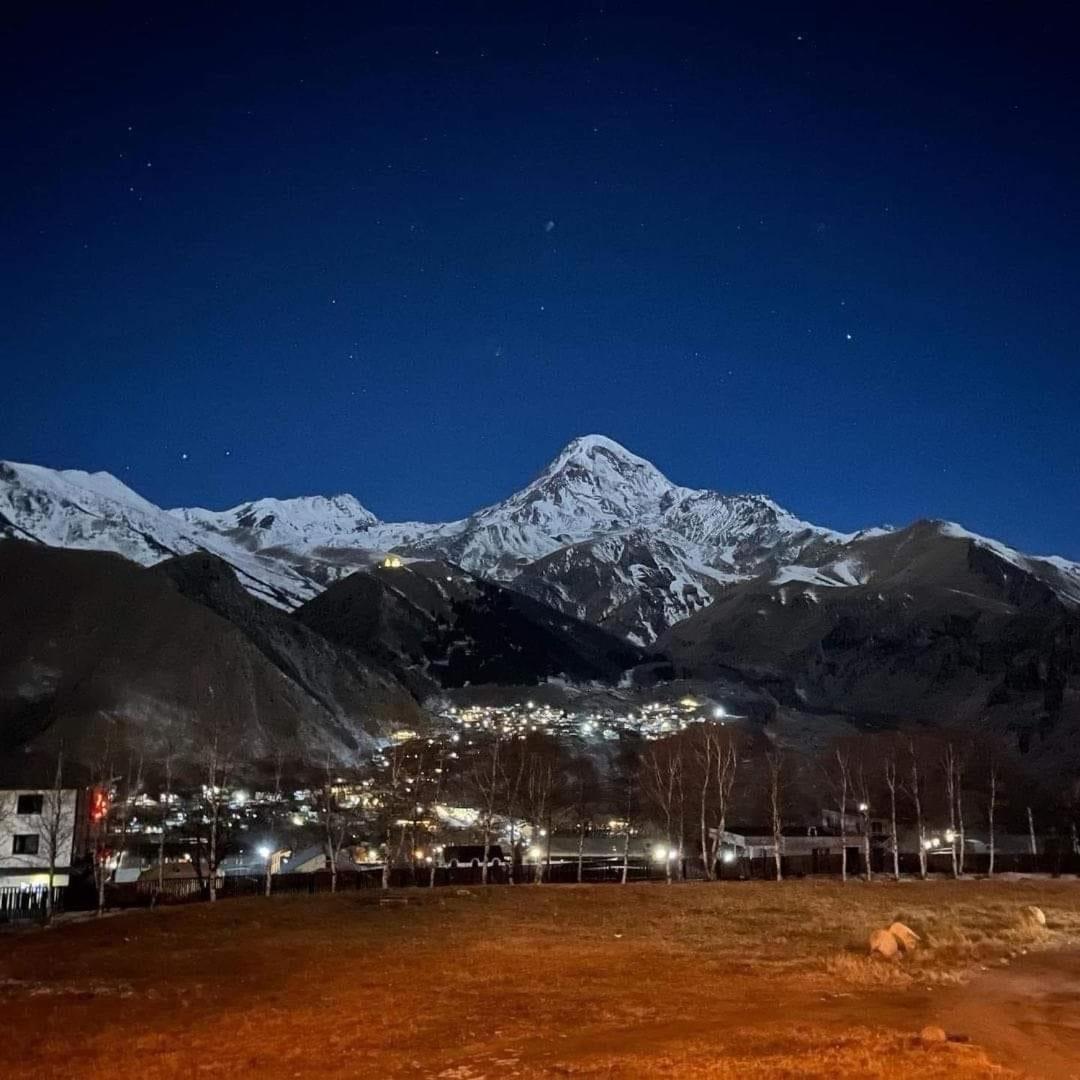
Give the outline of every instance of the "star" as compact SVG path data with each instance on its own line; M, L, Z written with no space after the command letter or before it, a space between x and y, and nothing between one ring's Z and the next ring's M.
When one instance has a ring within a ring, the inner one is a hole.
M180 456L182 461L187 461L189 456L187 452L182 452Z
M853 340L853 336L850 332L845 334L846 340L850 341Z

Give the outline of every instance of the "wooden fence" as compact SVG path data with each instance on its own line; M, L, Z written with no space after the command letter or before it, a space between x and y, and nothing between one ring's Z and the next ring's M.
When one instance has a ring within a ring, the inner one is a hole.
M0 886L0 924L7 924L45 919L47 907L48 885L35 886ZM53 912L57 913L63 910L64 888L56 885L53 890Z

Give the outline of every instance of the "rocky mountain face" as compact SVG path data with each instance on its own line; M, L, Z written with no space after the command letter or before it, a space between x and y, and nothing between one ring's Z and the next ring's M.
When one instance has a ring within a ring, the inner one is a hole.
M802 521L766 497L686 488L672 483L655 466L601 435L576 438L529 484L506 499L458 521L438 524L382 522L352 496L263 499L220 512L197 509L161 510L110 476L11 464L0 465L0 534L58 546L109 550L146 565L174 556L203 551L227 561L248 591L285 610L295 609L357 569L371 569L390 551L412 559L444 561L484 579L506 585L571 617L591 622L645 647L677 623L703 610L735 586L763 578L778 585L791 581L839 589L868 585L879 572L865 545L897 531L873 529L849 535ZM1058 558L1035 559L946 523L938 524L939 537L963 539L1046 585L1066 603L1080 604L1080 566Z
M731 586L708 608L668 629L655 644L656 653L671 659L673 676L705 678L721 676L739 679L767 693L779 707L805 716L842 715L863 728L969 727L998 735L1041 761L1041 774L1074 775L1080 764L1080 613L1076 608L1075 567L1026 558L998 544L976 538L945 522L923 521L903 529L845 544L842 556L811 567L789 565L772 574Z
M327 639L361 655L370 656L399 673L420 696L437 688L490 684L529 686L548 679L612 685L643 658L641 652L620 638L510 589L477 577L445 562L419 560L353 575L333 585L297 610L295 618Z
M328 642L286 614L256 599L239 586L231 568L215 557L198 554L166 561L148 569L110 553L63 550L7 539L0 543L0 758L5 770L49 753L62 741L68 760L92 769L106 747L143 756L148 766L172 749L179 763L194 768L212 739L225 737L238 754L270 761L278 751L293 759L317 759L329 752L342 761L368 754L388 721L415 722L419 707L391 671Z

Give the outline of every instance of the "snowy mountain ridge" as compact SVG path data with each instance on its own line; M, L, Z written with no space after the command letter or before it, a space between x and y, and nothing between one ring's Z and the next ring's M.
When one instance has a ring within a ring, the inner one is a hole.
M204 550L227 560L250 592L287 610L312 597L332 582L393 552L409 557L440 558L514 587L567 613L615 630L638 644L648 644L670 626L706 606L729 585L754 578L835 587L862 585L873 575L859 560L864 542L893 532L879 528L847 534L805 522L764 495L724 493L677 486L652 464L604 436L590 435L573 439L534 480L504 500L449 523L383 522L351 495L254 500L220 512L198 508L160 509L110 475L0 462L0 533L54 546L105 549L147 566L175 554ZM1080 565L1057 557L1030 557L948 522L934 522L942 537L967 540L1045 582L1065 601L1080 604Z

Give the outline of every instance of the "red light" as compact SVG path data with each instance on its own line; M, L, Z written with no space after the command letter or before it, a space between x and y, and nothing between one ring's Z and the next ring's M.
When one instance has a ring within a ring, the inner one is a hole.
M107 792L100 788L95 788L92 793L90 804L90 820L95 823L104 819L107 815L109 808L109 800Z

